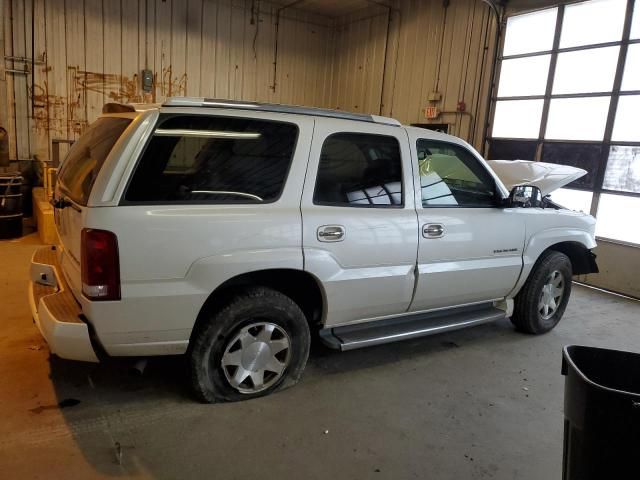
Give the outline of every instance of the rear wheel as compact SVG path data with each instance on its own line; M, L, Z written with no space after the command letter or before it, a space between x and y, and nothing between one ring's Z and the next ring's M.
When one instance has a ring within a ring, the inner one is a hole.
M217 312L213 312L206 321L201 324L194 333L189 351L192 385L196 396L202 401L210 403L220 401L235 401L263 396L283 387L295 384L303 371L309 354L310 334L306 318L296 303L282 293L266 288L254 288L237 296Z
M539 334L547 332L554 328L562 317L569 299L571 291L572 270L571 263L568 257L562 253L550 250L542 254L521 290L515 298L514 312L511 318L512 322L518 330L526 333Z

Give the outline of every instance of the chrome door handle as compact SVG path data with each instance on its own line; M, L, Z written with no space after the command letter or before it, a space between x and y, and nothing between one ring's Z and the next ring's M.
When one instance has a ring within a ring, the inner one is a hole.
M332 242L343 241L345 234L345 230L343 226L337 225L327 225L318 227L317 236L318 240L322 242Z
M424 238L439 238L443 237L445 233L445 229L443 224L434 223L430 224L426 224L423 226L422 233Z

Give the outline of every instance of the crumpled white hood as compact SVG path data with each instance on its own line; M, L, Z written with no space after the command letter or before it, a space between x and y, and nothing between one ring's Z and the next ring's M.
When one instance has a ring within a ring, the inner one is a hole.
M539 188L543 197L575 180L587 174L587 171L579 168L568 166L542 162L523 160L489 160L489 165L509 190L518 185L533 185Z

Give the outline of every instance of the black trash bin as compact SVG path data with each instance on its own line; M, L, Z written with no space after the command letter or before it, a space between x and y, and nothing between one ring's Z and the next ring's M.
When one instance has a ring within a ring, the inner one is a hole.
M562 372L565 376L563 480L617 479L640 478L640 354L582 346L566 346L563 351Z
M0 174L0 239L16 238L22 236L22 221L23 217L22 204L22 189L23 179L21 175L17 174L6 174Z

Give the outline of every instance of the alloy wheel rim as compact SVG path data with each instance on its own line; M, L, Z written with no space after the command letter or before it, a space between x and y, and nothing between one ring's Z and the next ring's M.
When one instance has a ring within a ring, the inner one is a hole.
M563 298L565 287L565 280L563 275L559 270L555 270L550 273L544 286L543 285L538 305L538 311L540 316L543 320L547 320L553 316L557 311Z
M276 383L282 376L290 361L291 342L285 330L273 323L267 322L256 322L243 327L226 345L221 361L221 367L229 384L240 393L250 394L259 392L267 389Z

